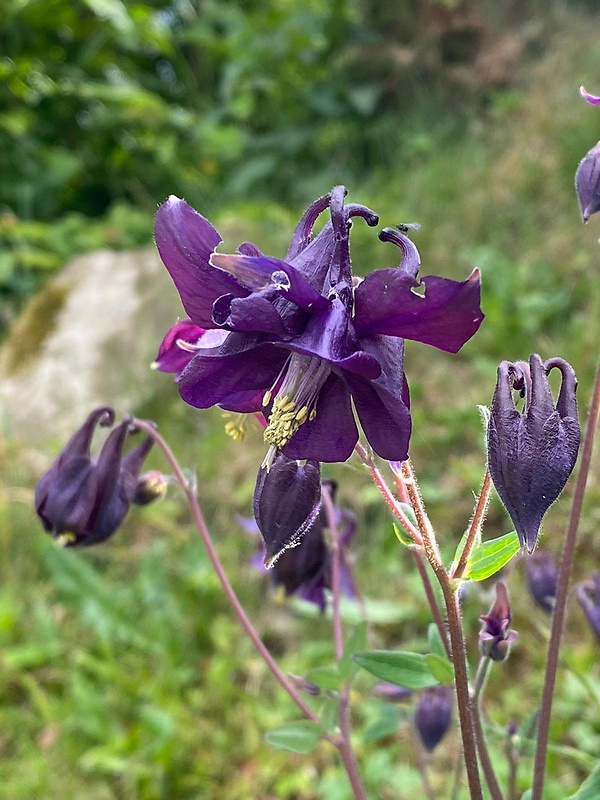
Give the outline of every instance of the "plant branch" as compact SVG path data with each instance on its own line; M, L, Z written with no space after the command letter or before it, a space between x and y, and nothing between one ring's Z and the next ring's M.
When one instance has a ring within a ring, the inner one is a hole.
M461 578L465 570L473 548L481 533L481 529L487 512L492 485L492 479L488 468L486 468L481 490L477 499L464 547L457 565L450 570L450 578Z
M559 659L560 645L563 631L570 576L577 538L577 534L589 471L600 410L600 363L597 368L582 455L576 483L559 572L555 605L553 611L551 632L548 651L538 727L538 734L534 765L532 795L530 800L542 800L553 696Z
M276 679L306 717L316 723L320 723L320 719L310 707L304 701L276 663L253 626L228 579L218 555L215 549L209 532L203 517L195 491L190 485L169 446L153 425L143 420L133 419L131 424L150 435L163 452L172 469L176 479L184 491L192 513L193 518L205 547L207 554L230 604L248 636Z
M475 678L471 695L473 715L473 724L479 757L492 800L505 800L498 782L488 748L483 728L481 712L481 700L491 659L487 656L483 656L480 661Z

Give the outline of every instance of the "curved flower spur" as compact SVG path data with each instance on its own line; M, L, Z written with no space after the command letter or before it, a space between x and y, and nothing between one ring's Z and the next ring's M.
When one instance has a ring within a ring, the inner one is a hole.
M528 363L503 361L499 366L497 383L493 399L487 435L489 468L496 489L514 525L522 547L531 554L535 548L543 516L562 491L576 463L580 440L580 430L577 413L576 396L577 380L573 369L564 359L552 358L543 363L539 355L532 354ZM562 382L556 404L553 399L548 380L548 375L554 367L561 372ZM522 413L515 409L512 391L518 390L525 399Z
M404 233L387 228L378 236L403 250L399 268L378 270L361 279L352 277L348 231L353 217L361 217L372 227L378 223L377 215L361 204L344 204L345 190L341 185L313 203L301 218L284 261L264 256L256 246L244 242L232 256L215 252L222 239L210 223L182 200L172 197L158 210L155 233L158 250L178 290L191 323L205 329L220 328L229 332L221 346L193 352L178 379L181 398L198 409L217 405L237 413L263 411L268 420L264 436L269 449L263 465L268 468L279 450L292 459L336 462L348 459L358 439L351 398L371 448L384 459L406 460L411 429L407 387L403 369L403 338L414 339L454 353L476 332L483 318L480 308L480 276L476 269L464 283L432 276L417 280L420 261L417 249ZM329 209L330 217L318 235L311 237L318 215Z

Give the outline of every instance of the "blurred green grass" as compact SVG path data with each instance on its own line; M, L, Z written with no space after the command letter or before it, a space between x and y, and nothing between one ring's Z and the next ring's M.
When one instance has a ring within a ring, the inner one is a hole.
M43 534L32 510L32 485L44 466L41 456L6 442L0 444L0 534L4 546L0 574L0 786L9 800L72 798L82 800L345 799L349 794L333 753L325 744L310 758L272 751L263 741L264 731L298 716L244 638L227 606L177 491L156 507L132 511L123 530L107 546L83 552L59 552ZM566 357L578 371L581 409L585 409L599 351L598 220L581 227L573 189L575 165L599 137L600 113L577 98L578 83L598 91L600 23L564 9L561 27L544 57L531 64L524 86L492 98L486 113L474 116L462 134L424 131L415 156L351 189L350 198L367 202L380 213L383 225L416 219L424 226L415 237L423 256L423 272L459 278L477 264L483 270L485 325L456 358L411 343L406 357L416 426L411 453L429 510L448 558L464 529L483 468L483 436L476 405L490 402L498 360L524 358L531 352ZM135 413L155 419L184 464L197 470L200 496L216 542L237 591L285 671L301 674L332 659L329 622L273 597L265 580L246 563L255 545L236 523L236 513L249 514L254 476L263 448L259 429L251 429L242 446L225 438L219 411L197 412L182 405L168 376L157 376L157 397ZM354 552L358 579L365 596L393 603L401 620L375 626L379 645L425 647L428 614L409 556L399 548L377 494L358 463L325 468L340 484L340 501L352 507L361 522ZM547 800L562 800L582 781L600 750L600 687L596 643L575 606L569 622L551 739L564 750L551 754ZM522 723L533 710L540 690L548 623L527 597L521 562L509 571L514 625L522 637L508 662L494 669L487 692L490 719L499 730L512 721ZM406 725L397 738L365 743L357 734L357 749L373 798L407 798L421 790ZM264 250L281 254L294 219L274 206L265 212L242 206L223 214L219 225L244 239L244 222L262 218ZM582 523L576 578L599 565L597 458ZM353 258L359 272L391 263L396 254L357 223ZM569 506L568 489L546 521L543 545L558 554ZM373 681L365 675L357 681L356 722L368 726L385 713L368 693ZM464 602L469 651L475 657L478 617L491 600L476 587ZM434 755L432 770L442 776L450 772L458 744L455 733ZM509 526L497 502L490 511L486 535L501 535ZM492 746L500 775L506 776L500 736ZM527 788L531 760L524 756L520 788ZM152 465L164 466L156 453Z

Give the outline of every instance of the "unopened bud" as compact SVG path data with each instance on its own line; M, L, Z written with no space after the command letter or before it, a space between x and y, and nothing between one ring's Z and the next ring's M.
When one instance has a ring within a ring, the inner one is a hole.
M452 714L452 698L453 694L451 686L434 686L423 690L416 707L414 721L416 729L425 748L431 753L450 729Z
M137 505L143 506L160 499L164 497L166 493L168 484L168 479L159 471L153 470L145 473L138 478L135 491L132 502Z

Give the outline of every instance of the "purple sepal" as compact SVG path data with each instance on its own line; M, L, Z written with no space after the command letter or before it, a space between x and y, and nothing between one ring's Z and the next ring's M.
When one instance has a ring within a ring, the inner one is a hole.
M496 599L488 614L480 616L480 621L484 624L479 634L479 647L482 655L498 662L505 660L509 653L510 647L518 638L517 632L508 630L511 622L511 614L506 587L503 582L497 582L495 586L496 592Z
M583 223L587 223L591 215L600 210L600 141L583 157L579 164L575 176L575 185L577 195L581 209L581 215Z
M193 350L182 347L179 342L193 346L197 344L205 332L204 328L199 327L188 319L179 321L168 331L160 345L156 359L152 366L157 370L170 373L180 373L190 361L194 354Z
M549 552L538 550L525 559L525 566L527 583L530 593L536 604L546 612L551 614L554 608L558 581L558 571L555 560Z
M600 96L596 96L591 94L582 86L580 86L580 93L584 100L591 104L596 105L600 105Z

